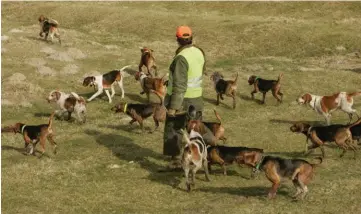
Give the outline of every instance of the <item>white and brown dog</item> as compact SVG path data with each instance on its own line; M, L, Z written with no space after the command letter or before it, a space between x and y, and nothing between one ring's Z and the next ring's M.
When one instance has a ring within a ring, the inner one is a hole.
M300 104L308 104L317 112L325 117L328 126L329 124L330 126L331 114L332 112L338 109L340 109L345 112L349 115L350 122L351 122L353 114L356 114L359 119L359 115L357 114L355 109L352 109L353 101L353 97L361 94L361 91L357 92L351 93L344 92L341 92L334 94L330 96L320 96L314 95L307 93L298 98L297 101Z
M40 27L40 31L39 36L42 37L45 32L45 38L43 39L47 40L48 35L50 35L51 41L52 43L54 36L58 38L60 45L61 43L60 34L58 28L59 24L56 20L48 18L43 15L40 15L40 17L38 19Z
M64 114L67 113L67 120L70 120L73 112L76 113L77 120L84 123L86 122L86 102L84 98L80 96L73 92L69 94L62 92L58 90L53 90L46 99L49 103L52 102L56 102L56 103L60 109L56 111L55 112L58 116L63 117Z
M186 131L182 130L183 134L183 138L186 142L186 146L184 148L182 158L182 167L185 173L186 183L188 191L191 191L191 185L194 186L195 179L195 175L198 170L203 167L205 172L206 181L210 181L209 176L208 168L207 151L207 147L201 135L197 132L192 129L188 137ZM190 171L192 175L192 181L189 180L189 175Z
M122 73L126 68L130 66L131 65L128 65L119 70L114 70L102 75L94 76L90 76L86 77L83 81L83 86L88 86L93 87L97 86L98 90L94 95L87 100L89 102L99 95L105 90L106 93L109 99L109 103L113 102L112 101L112 97L115 95L114 84L118 84L120 88L122 93L121 98L124 98L123 77ZM111 96L109 93L110 88L112 92Z

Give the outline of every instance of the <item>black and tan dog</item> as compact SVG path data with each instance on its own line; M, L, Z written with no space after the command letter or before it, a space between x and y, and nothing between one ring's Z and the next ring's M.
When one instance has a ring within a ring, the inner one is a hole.
M360 133L357 132L360 124L361 124L361 118L352 124L348 125L336 124L328 126L312 126L306 123L296 123L290 127L291 132L302 133L306 136L306 148L305 153L307 154L313 149L320 147L323 157L325 156L325 152L323 147L325 143L330 142L335 142L339 147L343 149L342 157L348 148L350 148L356 152L357 148L353 144L353 139L359 139ZM353 137L351 130L355 131L355 137ZM308 140L310 139L312 144L308 146Z
M209 171L211 171L211 165L215 164L219 164L222 167L224 176L225 175L227 175L226 166L234 163L238 163L237 161L241 156L244 152L249 152L254 151L262 154L263 153L263 149L255 148L241 147L237 147L217 146L211 146L207 148L208 154L208 163Z
M302 159L286 159L278 157L270 156L264 156L258 152L250 151L252 152L245 152L236 160L240 163L242 163L258 170L264 171L266 176L268 180L272 182L272 186L268 194L269 199L275 198L278 189L280 185L281 179L287 177L291 179L296 189L296 194L292 197L297 198L300 196L302 200L308 192L308 185L312 178L314 173L314 168L318 165L322 163L322 158L318 158L320 163L316 164L312 164Z
M217 95L217 103L215 104L219 105L219 98L222 100L224 100L223 95L225 95L233 98L233 110L236 106L236 102L235 95L237 90L237 86L238 72L235 79L236 80L226 80L222 79L225 78L219 72L215 72L211 75L210 79L213 81L214 85Z
M215 140L211 145L215 145L217 144L216 140L221 140L222 140L225 144L227 139L224 135L225 131L224 125L223 127L221 119L218 113L214 110L215 115L219 122L205 122L200 120L190 119L187 123L187 128L188 134L192 129L197 132L198 132L202 135L206 134L206 127L211 130L214 136L214 140ZM196 112L189 112L189 114L196 114ZM188 111L192 111L190 107ZM193 111L195 111L194 108Z
M146 47L142 47L141 49L140 47L141 53L141 57L139 65L139 72L142 72L142 68L144 65L147 69L148 75L153 76L151 72L151 68L155 69L154 70L155 78L157 75L157 67L155 62L155 58L153 54L154 51L151 49Z
M45 41L47 41L48 34L49 36L50 34L51 41L52 43L54 36L58 38L60 45L61 43L60 34L58 29L59 25L59 24L56 20L47 18L43 15L40 15L38 19L40 27L40 31L39 36L42 37L44 36L44 32L45 34Z
M53 152L56 154L56 151L57 145L53 139L53 134L52 123L55 112L53 112L50 117L49 119L49 123L47 124L35 125L26 125L22 123L17 123L13 126L5 127L0 130L3 132L11 132L18 133L22 134L25 142L25 146L26 154L31 155L29 154L35 155L35 148L37 143L40 142L41 148L41 154L42 156L45 152L45 145L46 139L52 144L54 148Z
M160 99L160 103L138 104L126 103L122 103L118 104L112 108L111 109L111 110L117 112L115 113L122 112L130 116L132 119L129 124L133 124L134 122L138 122L142 130L143 130L143 120L153 115L153 119L155 123L155 128L152 132L153 132L158 129L159 125L159 122L164 122L166 117L167 110L163 104L163 97L157 91L151 90L150 91L150 92L156 94L159 99Z
M251 93L251 96L253 100L254 98L254 94L258 92L261 92L263 95L262 105L263 103L264 105L265 101L266 93L270 90L272 91L272 95L276 98L279 103L282 103L283 98L283 94L280 90L281 86L280 82L283 76L283 73L281 73L278 78L278 80L266 80L261 78L254 75L250 76L248 80L249 85L254 85L254 89ZM279 94L280 98L278 96Z

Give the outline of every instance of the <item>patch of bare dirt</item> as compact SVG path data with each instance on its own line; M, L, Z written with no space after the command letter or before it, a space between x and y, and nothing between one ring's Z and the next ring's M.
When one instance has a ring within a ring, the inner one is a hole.
M40 50L40 51L44 53L51 54L55 53L57 51L49 47L45 47Z
M49 67L43 65L39 65L38 67L37 65L37 72L42 75L45 76L54 76L56 75L56 71Z
M45 65L46 63L46 61L44 59L40 58L31 58L27 60L26 63L27 64L31 65L32 66L39 67L37 66Z
M63 74L74 74L79 72L79 67L77 65L73 64L69 64L67 65L60 71L62 75Z
M8 32L13 33L21 33L24 31L19 29L14 28L12 29Z
M105 45L104 47L109 50L114 49L118 49L118 46L116 45Z
M87 57L81 50L74 48L69 48L67 52L69 56L75 59L83 59Z
M14 74L4 80L2 84L2 101L3 101L2 105L10 105L26 107L30 107L33 105L28 101L30 101L32 97L36 97L43 93L44 89L38 86L27 81L24 80L26 80L26 76L20 73L14 73Z
M65 52L55 52L51 54L48 57L48 58L60 61L71 62L73 61L73 58L69 56L69 54Z
M6 41L9 40L9 36L3 35L2 34L1 39L2 41Z

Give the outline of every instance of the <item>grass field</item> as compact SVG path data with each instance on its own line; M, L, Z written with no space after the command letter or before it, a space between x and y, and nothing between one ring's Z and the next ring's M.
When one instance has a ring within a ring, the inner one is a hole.
M361 48L361 2L230 2L226 3L210 2L2 2L1 21L2 26L1 101L2 126L21 121L27 124L46 123L54 107L46 102L45 98L52 89L59 89L66 92L74 91L88 98L93 93L92 89L81 86L84 75L103 73L129 64L136 69L139 61L140 53L139 47L146 46L155 50L155 56L161 74L165 74L177 47L175 40L175 30L178 25L187 24L193 29L196 44L205 50L207 58L207 72L220 71L227 78L233 79L237 71L240 76L238 83L237 109L231 110L231 100L226 98L220 106L215 106L216 95L208 75L204 77L205 120L214 121L213 107L222 117L230 146L246 146L263 148L266 152L284 157L301 157L311 161L320 151L316 150L313 156L303 157L305 137L291 132L289 128L294 121L307 121L313 124L324 124L324 119L309 108L297 105L296 98L304 92L325 95L340 91L352 92L361 88L361 60L359 56ZM326 147L326 158L309 186L309 193L304 201L293 201L291 197L295 190L289 179L283 183L275 200L267 200L266 195L271 183L262 174L254 180L249 180L250 169L236 166L228 167L229 176L223 176L219 167L215 166L210 182L205 182L203 171L197 174L196 189L191 193L186 193L183 173L158 173L157 170L168 163L162 153L162 130L152 134L141 134L138 125L128 126L129 119L126 115L113 113L105 95L87 104L89 121L83 125L56 120L54 124L59 151L57 155L51 154L51 146L47 143L47 156L40 159L22 155L23 141L21 135L5 134L1 135L2 199L1 204L3 213L149 213L361 213L361 154L355 161L351 153L347 153L342 159L338 157L341 151L331 147ZM257 101L249 100L252 87L247 84L247 76L254 74L269 79L275 79L283 71L282 90L285 95L283 104L278 105L270 93L266 97L266 105L259 105L260 94L256 95ZM37 37L39 28L36 20L41 13L59 21L63 44L47 43ZM125 102L145 102L145 96L139 95L140 85L130 76L125 78ZM332 123L347 123L348 117L344 112L334 112ZM361 112L361 97L357 97L354 107ZM146 123L146 127L153 127L153 122L150 118ZM112 104L121 101L118 92Z

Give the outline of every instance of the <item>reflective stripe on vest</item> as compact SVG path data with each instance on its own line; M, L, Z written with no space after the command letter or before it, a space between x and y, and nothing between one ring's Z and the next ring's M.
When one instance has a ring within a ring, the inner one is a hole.
M202 78L204 61L204 57L202 51L195 47L190 47L183 50L179 53L178 52L177 56L179 55L183 56L186 60L188 64L187 79L188 79L187 84L187 89L184 98L192 98L201 97L202 95ZM172 87L167 87L167 94L170 95L172 94ZM173 81L172 73L170 71L169 80L169 81Z

